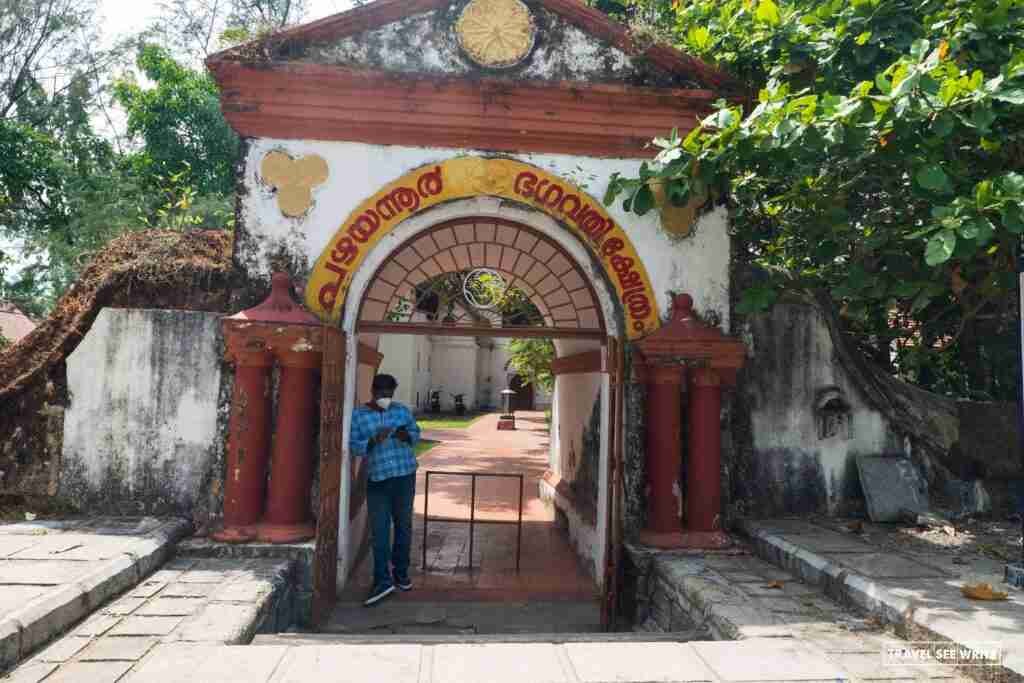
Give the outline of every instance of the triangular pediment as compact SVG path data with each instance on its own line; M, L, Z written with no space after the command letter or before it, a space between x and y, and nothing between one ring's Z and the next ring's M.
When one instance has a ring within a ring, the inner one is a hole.
M378 0L361 7L282 32L260 43L258 52L250 45L220 53L210 60L237 59L259 52L274 62L299 62L416 76L468 78L490 77L530 83L567 82L637 86L649 88L732 90L730 78L715 68L681 52L661 46L638 47L623 26L576 0Z

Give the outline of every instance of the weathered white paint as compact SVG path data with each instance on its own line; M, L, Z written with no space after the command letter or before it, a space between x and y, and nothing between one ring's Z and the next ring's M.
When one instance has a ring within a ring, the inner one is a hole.
M250 191L240 197L244 234L236 256L252 275L269 278L271 257L282 252L310 268L353 209L383 186L422 165L476 152L465 150L372 145L360 143L258 139L251 143L246 160L245 182ZM676 239L662 229L656 211L641 217L623 210L621 202L607 208L611 216L624 228L635 246L651 280L663 315L669 312L670 291L692 294L699 313L716 312L725 331L729 323L729 242L726 211L722 207L702 216L690 238ZM317 154L326 160L330 169L328 181L314 190L314 206L300 220L283 216L270 189L259 182L259 165L266 153L279 149L293 156ZM608 159L552 154L516 154L507 156L538 166L582 187L591 197L602 197L613 172L635 177L642 160ZM478 204L478 215L528 216L535 213L501 206L501 202L483 198L467 201ZM472 216L475 212L451 211L448 204L412 216L409 221L429 220L434 224L444 217ZM574 257L581 253L582 244L550 218L541 220L545 233L575 245ZM408 232L397 229L375 247L373 252L390 253L400 242L395 235ZM577 260L589 274L594 275L589 255ZM354 288L349 295L354 302Z
M189 311L105 309L100 312L89 332L67 360L67 376L70 404L65 413L61 491L76 501L93 500L111 507L152 511L191 513L203 491L204 482L215 462L214 448L218 441L217 422L221 371L219 315Z
M479 73L479 68L463 54L450 27L454 16L443 10L422 13L330 43L310 45L304 58L315 62L374 68L404 73L464 76ZM537 13L547 29L535 50L519 64L504 71L523 81L564 80L580 82L642 82L646 84L678 84L678 77L667 73L641 58L635 57L565 21L552 12L541 10Z
M751 334L756 343L756 352L750 362L743 387L751 412L753 447L761 476L773 476L788 471L790 480L775 482L779 489L787 487L806 502L811 482L809 473L801 470L807 457L820 461L824 481L818 484L827 490L829 507L834 511L840 497L848 459L859 454L889 454L902 452L901 439L891 431L883 415L865 401L856 384L835 358L835 348L827 326L819 311L808 305L778 304L770 312L751 318ZM837 396L848 405L850 418L849 438L843 433L822 439L819 429L819 403L825 396ZM792 463L788 470L780 464L788 457Z
M431 341L432 349L431 390L440 391L442 410L454 410L454 394L463 394L463 398L469 408L474 408L478 388L477 360L478 346L475 339L466 337L446 337L432 336Z

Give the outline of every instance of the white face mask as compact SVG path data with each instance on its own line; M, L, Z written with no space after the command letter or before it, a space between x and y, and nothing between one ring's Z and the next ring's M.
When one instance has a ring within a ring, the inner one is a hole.
M376 403L381 409L386 410L388 409L393 399L386 397L376 399Z

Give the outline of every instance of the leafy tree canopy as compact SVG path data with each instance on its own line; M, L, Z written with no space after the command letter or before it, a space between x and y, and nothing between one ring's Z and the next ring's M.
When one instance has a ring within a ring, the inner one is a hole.
M1002 351L978 338L1012 334L1015 315L1015 258L1024 227L1024 145L1024 4L1018 0L705 0L635 2L679 48L719 63L753 86L749 102L719 102L715 112L685 138L674 133L654 141L661 153L634 178L614 177L605 201L623 198L626 208L642 215L656 206L651 183L663 183L667 198L678 206L692 201L729 202L737 242L766 276L743 289L739 310L746 313L768 307L786 290L825 290L840 304L846 320L886 363L894 343L899 350L898 367L907 376L945 391L1014 397L1016 379L998 371ZM956 353L975 376L945 384L933 380L942 353Z

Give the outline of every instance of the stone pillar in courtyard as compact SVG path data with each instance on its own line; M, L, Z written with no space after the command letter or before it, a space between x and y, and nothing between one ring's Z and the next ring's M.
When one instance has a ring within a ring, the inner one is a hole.
M721 426L720 422L722 386L735 384L736 371L743 365L745 350L741 342L728 338L719 330L698 320L693 313L693 299L683 293L674 298L670 322L636 344L642 357L643 373L648 386L647 409L646 463L648 488L648 522L640 537L641 542L655 547L713 549L731 544L721 527ZM688 434L687 491L679 491L682 447L681 401L684 383L688 392ZM684 530L681 519L685 500L687 525Z
M295 542L313 538L315 531L308 506L314 464L313 439L317 377L322 359L322 329L320 321L292 300L290 278L284 273L274 273L271 294L262 304L224 319L224 331L228 361L236 364L236 381L232 401L225 489L224 528L211 536L214 540L238 543L257 539L277 543ZM279 368L276 424L271 430L272 367L275 362ZM267 458L273 445L269 482L267 476Z

